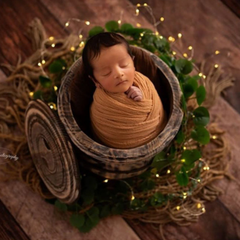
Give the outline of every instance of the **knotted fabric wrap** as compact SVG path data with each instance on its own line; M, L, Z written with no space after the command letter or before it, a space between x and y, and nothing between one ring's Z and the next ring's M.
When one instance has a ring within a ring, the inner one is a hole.
M134 82L133 85L138 87L142 92L144 98L140 101L135 101L127 96L125 93L109 93L100 88L96 89L93 96L93 102L90 111L90 116L92 125L93 133L97 140L107 146L115 148L127 149L132 148L146 144L153 139L162 131L166 124L166 115L160 98L152 82L145 76L139 72L135 72Z

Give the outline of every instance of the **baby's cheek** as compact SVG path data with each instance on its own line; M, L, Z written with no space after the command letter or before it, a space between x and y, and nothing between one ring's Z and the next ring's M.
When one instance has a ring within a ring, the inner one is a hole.
M134 78L135 72L131 70L130 69L127 73L128 79L129 81L133 82Z
M116 84L116 80L112 79L107 79L109 80L105 81L103 87L104 85L105 89L109 89L113 88Z

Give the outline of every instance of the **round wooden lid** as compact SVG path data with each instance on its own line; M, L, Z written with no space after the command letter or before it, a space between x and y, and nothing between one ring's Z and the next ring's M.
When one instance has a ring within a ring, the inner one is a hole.
M43 181L51 193L64 203L72 203L78 198L80 189L80 177L76 161L70 140L62 124L59 120L56 112L50 108L47 104L40 100L35 100L30 102L26 111L25 122L25 130L31 155L36 168Z

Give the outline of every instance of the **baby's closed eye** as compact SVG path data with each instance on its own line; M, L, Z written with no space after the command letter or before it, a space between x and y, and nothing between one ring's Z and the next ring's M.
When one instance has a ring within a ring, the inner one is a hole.
M107 73L102 75L102 76L106 77L104 76L107 76L111 74L111 71Z
M127 67L129 64L130 63L126 63L124 64L120 64L120 67L123 68Z

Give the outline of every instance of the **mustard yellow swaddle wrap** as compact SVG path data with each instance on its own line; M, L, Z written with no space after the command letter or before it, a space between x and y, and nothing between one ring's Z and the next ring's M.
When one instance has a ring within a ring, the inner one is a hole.
M142 101L135 101L123 93L110 93L97 87L93 96L93 102L90 111L90 116L92 125L93 133L98 141L109 147L125 149L133 148L147 143L153 139L162 131L166 124L166 117L161 100L152 82L145 76L139 72L135 72L134 82L133 85L137 87L142 91L143 97Z

